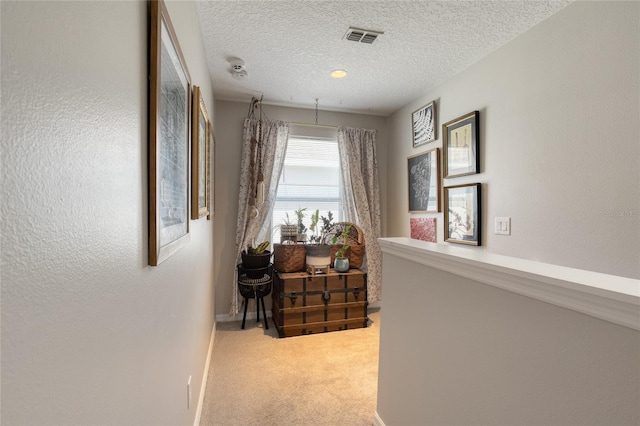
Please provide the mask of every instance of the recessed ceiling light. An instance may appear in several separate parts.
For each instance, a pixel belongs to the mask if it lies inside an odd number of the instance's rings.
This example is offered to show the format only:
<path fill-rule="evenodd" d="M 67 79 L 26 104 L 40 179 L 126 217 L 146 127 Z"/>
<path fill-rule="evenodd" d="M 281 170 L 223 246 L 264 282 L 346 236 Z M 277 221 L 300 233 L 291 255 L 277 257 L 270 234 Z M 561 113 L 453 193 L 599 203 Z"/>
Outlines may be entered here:
<path fill-rule="evenodd" d="M 339 79 L 343 78 L 347 76 L 347 71 L 346 71 L 342 69 L 338 69 L 331 71 L 330 75 L 334 78 Z"/>

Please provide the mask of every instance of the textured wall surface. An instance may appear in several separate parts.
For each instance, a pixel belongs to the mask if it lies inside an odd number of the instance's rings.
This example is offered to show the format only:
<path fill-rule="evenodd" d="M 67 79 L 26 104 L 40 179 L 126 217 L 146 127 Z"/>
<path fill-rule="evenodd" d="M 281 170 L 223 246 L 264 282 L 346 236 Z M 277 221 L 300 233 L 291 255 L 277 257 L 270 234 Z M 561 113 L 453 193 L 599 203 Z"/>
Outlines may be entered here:
<path fill-rule="evenodd" d="M 640 279 L 640 41 L 640 2 L 575 2 L 487 57 L 389 117 L 389 178 L 389 205 L 398 207 L 389 210 L 387 235 L 409 236 L 409 216 L 406 212 L 407 200 L 406 157 L 443 145 L 441 130 L 436 142 L 412 150 L 409 118 L 412 111 L 432 100 L 437 100 L 439 125 L 474 110 L 480 110 L 481 174 L 444 180 L 445 186 L 476 182 L 483 183 L 483 209 L 484 247 L 479 250 Z M 494 235 L 493 219 L 498 216 L 509 216 L 512 221 L 511 236 Z M 443 214 L 434 214 L 438 221 L 438 242 L 444 239 Z"/>
<path fill-rule="evenodd" d="M 213 226 L 210 220 L 191 221 L 191 243 L 158 267 L 147 267 L 147 2 L 2 2 L 2 425 L 73 424 L 192 424 L 213 324 Z M 194 2 L 176 2 L 168 5 L 194 83 L 202 86 L 208 107 L 214 109 Z M 187 410 L 186 383 L 191 375 L 193 390 L 191 411 Z"/>

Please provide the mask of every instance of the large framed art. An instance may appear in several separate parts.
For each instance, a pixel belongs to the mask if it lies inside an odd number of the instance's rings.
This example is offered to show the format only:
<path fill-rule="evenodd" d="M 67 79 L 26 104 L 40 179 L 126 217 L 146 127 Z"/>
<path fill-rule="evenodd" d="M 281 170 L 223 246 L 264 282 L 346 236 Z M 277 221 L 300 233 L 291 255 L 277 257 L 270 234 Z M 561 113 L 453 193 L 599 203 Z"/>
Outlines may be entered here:
<path fill-rule="evenodd" d="M 480 161 L 479 144 L 480 146 L 479 125 L 479 111 L 474 111 L 443 124 L 444 177 L 448 178 L 478 173 L 480 172 L 479 165 Z"/>
<path fill-rule="evenodd" d="M 149 188 L 149 227 L 148 260 L 150 265 L 157 266 L 189 242 L 189 212 L 190 202 L 189 186 L 191 86 L 188 70 L 166 7 L 162 0 L 151 0 L 150 5 L 150 64 L 149 109 L 149 146 L 148 150 Z"/>
<path fill-rule="evenodd" d="M 210 215 L 210 199 L 209 195 L 210 185 L 209 181 L 210 177 L 209 167 L 210 161 L 210 137 L 209 132 L 210 126 L 206 108 L 199 86 L 193 86 L 192 131 L 192 175 L 191 188 L 192 194 L 191 219 L 197 219 Z"/>
<path fill-rule="evenodd" d="M 439 165 L 440 161 L 438 148 L 433 149 L 407 158 L 409 199 L 409 212 L 413 213 L 436 212 L 440 212 L 440 180 Z"/>
<path fill-rule="evenodd" d="M 445 233 L 445 241 L 478 246 L 481 245 L 481 183 L 453 186 L 444 188 L 444 198 L 445 206 L 444 211 Z"/>

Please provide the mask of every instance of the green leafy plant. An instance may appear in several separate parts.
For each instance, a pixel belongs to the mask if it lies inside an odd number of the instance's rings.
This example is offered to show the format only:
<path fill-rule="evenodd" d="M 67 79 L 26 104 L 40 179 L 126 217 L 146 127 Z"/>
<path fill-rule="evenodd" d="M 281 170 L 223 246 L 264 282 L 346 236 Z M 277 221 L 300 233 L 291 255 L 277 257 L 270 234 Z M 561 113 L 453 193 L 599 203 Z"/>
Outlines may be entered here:
<path fill-rule="evenodd" d="M 308 209 L 299 207 L 299 209 L 295 211 L 296 217 L 297 215 L 298 234 L 305 234 L 307 230 L 306 226 L 303 224 L 303 220 L 305 216 L 304 212 Z"/>
<path fill-rule="evenodd" d="M 336 253 L 336 257 L 342 258 L 346 257 L 346 252 L 350 249 L 350 245 L 348 244 L 349 238 L 349 232 L 351 228 L 351 225 L 346 225 L 338 234 L 334 235 L 331 241 L 334 246 L 337 243 L 339 239 L 342 239 L 342 246 L 338 249 Z"/>
<path fill-rule="evenodd" d="M 311 216 L 311 223 L 308 229 L 313 233 L 310 237 L 310 242 L 318 244 L 323 241 L 322 234 L 320 233 L 319 222 L 320 218 L 319 214 L 319 210 L 316 210 Z"/>
<path fill-rule="evenodd" d="M 293 225 L 289 216 L 288 212 L 285 213 L 286 217 L 283 221 L 285 223 L 283 224 L 288 226 Z"/>
<path fill-rule="evenodd" d="M 252 245 L 248 245 L 247 253 L 252 254 L 256 254 L 256 255 L 264 253 L 270 245 L 270 241 L 265 241 L 255 246 L 257 247 L 252 247 Z"/>
<path fill-rule="evenodd" d="M 327 217 L 321 216 L 320 219 L 323 223 L 321 231 L 322 234 L 326 234 L 330 233 L 333 226 L 333 215 L 331 211 L 328 211 Z"/>

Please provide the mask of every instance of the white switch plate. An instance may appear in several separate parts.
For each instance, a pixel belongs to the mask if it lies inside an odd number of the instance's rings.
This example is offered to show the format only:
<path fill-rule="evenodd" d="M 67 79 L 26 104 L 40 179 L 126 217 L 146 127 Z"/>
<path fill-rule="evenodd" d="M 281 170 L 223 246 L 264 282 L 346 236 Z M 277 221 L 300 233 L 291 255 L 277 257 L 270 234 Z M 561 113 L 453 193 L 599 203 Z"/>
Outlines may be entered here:
<path fill-rule="evenodd" d="M 498 235 L 510 235 L 511 233 L 511 218 L 509 217 L 496 217 L 495 220 L 495 224 L 494 233 Z"/>

